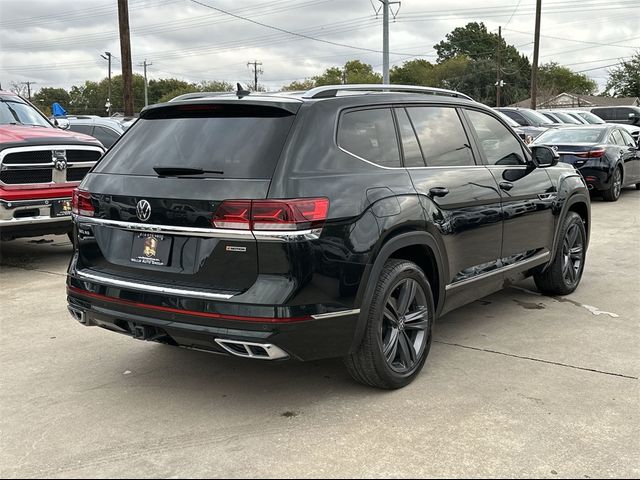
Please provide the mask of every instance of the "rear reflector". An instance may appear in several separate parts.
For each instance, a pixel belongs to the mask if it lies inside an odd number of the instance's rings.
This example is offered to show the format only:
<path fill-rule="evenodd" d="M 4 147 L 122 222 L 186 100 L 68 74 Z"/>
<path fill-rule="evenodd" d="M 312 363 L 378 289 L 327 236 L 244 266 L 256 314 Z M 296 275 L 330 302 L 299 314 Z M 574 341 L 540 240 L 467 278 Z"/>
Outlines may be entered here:
<path fill-rule="evenodd" d="M 322 226 L 326 220 L 330 201 L 326 198 L 304 198 L 302 199 L 272 200 L 226 200 L 219 206 L 214 215 L 213 224 L 216 228 L 253 230 L 303 230 Z"/>
<path fill-rule="evenodd" d="M 92 217 L 94 216 L 95 210 L 93 205 L 91 201 L 91 193 L 82 190 L 74 189 L 72 197 L 72 212 L 79 215 Z"/>

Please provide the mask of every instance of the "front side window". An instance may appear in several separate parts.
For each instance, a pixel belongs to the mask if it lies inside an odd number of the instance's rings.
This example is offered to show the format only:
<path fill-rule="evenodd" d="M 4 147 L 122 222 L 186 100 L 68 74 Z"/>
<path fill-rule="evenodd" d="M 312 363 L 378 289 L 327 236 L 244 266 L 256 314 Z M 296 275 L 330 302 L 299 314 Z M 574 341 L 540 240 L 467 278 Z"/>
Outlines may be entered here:
<path fill-rule="evenodd" d="M 449 107 L 408 107 L 407 111 L 417 134 L 427 167 L 438 166 L 470 166 L 475 164 L 468 139 L 456 110 Z"/>
<path fill-rule="evenodd" d="M 341 117 L 338 129 L 338 145 L 351 154 L 381 166 L 390 167 L 400 167 L 400 156 L 397 137 L 391 109 L 387 108 L 352 111 L 348 112 Z"/>
<path fill-rule="evenodd" d="M 480 146 L 486 157 L 488 164 L 495 165 L 526 165 L 526 160 L 521 143 L 514 135 L 514 134 L 495 118 L 485 113 L 473 110 L 468 110 L 467 114 L 479 140 Z"/>

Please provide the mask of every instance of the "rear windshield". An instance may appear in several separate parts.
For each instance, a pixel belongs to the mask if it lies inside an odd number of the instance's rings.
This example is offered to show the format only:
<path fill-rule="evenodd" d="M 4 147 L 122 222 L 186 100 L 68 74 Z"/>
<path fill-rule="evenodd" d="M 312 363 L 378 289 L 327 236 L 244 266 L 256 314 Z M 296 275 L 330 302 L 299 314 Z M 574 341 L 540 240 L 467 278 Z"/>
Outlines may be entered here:
<path fill-rule="evenodd" d="M 591 128 L 587 129 L 577 128 L 561 128 L 563 129 L 550 130 L 542 134 L 536 139 L 536 143 L 599 143 L 601 138 L 603 137 L 604 130 Z"/>
<path fill-rule="evenodd" d="M 197 168 L 208 171 L 222 172 L 215 175 L 221 178 L 249 178 L 264 179 L 271 178 L 295 116 L 292 112 L 274 107 L 250 105 L 201 105 L 179 105 L 148 111 L 134 124 L 122 138 L 103 158 L 94 171 L 100 173 L 158 176 L 153 167 Z"/>

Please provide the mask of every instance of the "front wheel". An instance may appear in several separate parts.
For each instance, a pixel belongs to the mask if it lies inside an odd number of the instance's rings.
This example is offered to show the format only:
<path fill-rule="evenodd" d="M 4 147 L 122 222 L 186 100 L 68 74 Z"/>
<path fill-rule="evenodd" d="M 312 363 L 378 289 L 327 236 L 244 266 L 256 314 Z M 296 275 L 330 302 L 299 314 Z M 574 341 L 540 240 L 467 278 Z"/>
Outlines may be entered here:
<path fill-rule="evenodd" d="M 542 293 L 553 295 L 566 295 L 571 293 L 577 288 L 582 276 L 586 255 L 586 231 L 581 217 L 576 212 L 568 212 L 561 229 L 554 259 L 552 263 L 545 270 L 534 275 L 535 284 Z"/>
<path fill-rule="evenodd" d="M 408 385 L 420 372 L 425 362 L 431 343 L 431 333 L 434 314 L 434 304 L 429 282 L 422 271 L 415 263 L 404 260 L 390 259 L 385 264 L 377 282 L 373 297 L 368 308 L 368 321 L 363 339 L 357 351 L 345 358 L 345 363 L 349 372 L 354 379 L 370 386 L 385 389 L 397 389 Z"/>

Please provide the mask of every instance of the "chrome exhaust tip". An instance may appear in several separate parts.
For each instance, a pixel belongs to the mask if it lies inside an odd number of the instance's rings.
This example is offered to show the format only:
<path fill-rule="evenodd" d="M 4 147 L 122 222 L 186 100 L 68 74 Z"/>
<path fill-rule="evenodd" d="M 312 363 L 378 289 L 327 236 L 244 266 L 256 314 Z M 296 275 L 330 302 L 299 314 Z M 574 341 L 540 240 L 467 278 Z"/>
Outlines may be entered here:
<path fill-rule="evenodd" d="M 231 340 L 218 338 L 214 341 L 226 351 L 232 355 L 244 358 L 271 360 L 276 360 L 289 358 L 289 355 L 284 351 L 275 345 Z"/>
<path fill-rule="evenodd" d="M 592 184 L 587 184 L 588 191 L 589 189 L 590 191 L 594 189 L 594 185 Z"/>
<path fill-rule="evenodd" d="M 84 311 L 80 309 L 70 305 L 67 306 L 69 312 L 73 318 L 77 321 L 82 324 L 86 324 L 86 320 Z"/>

